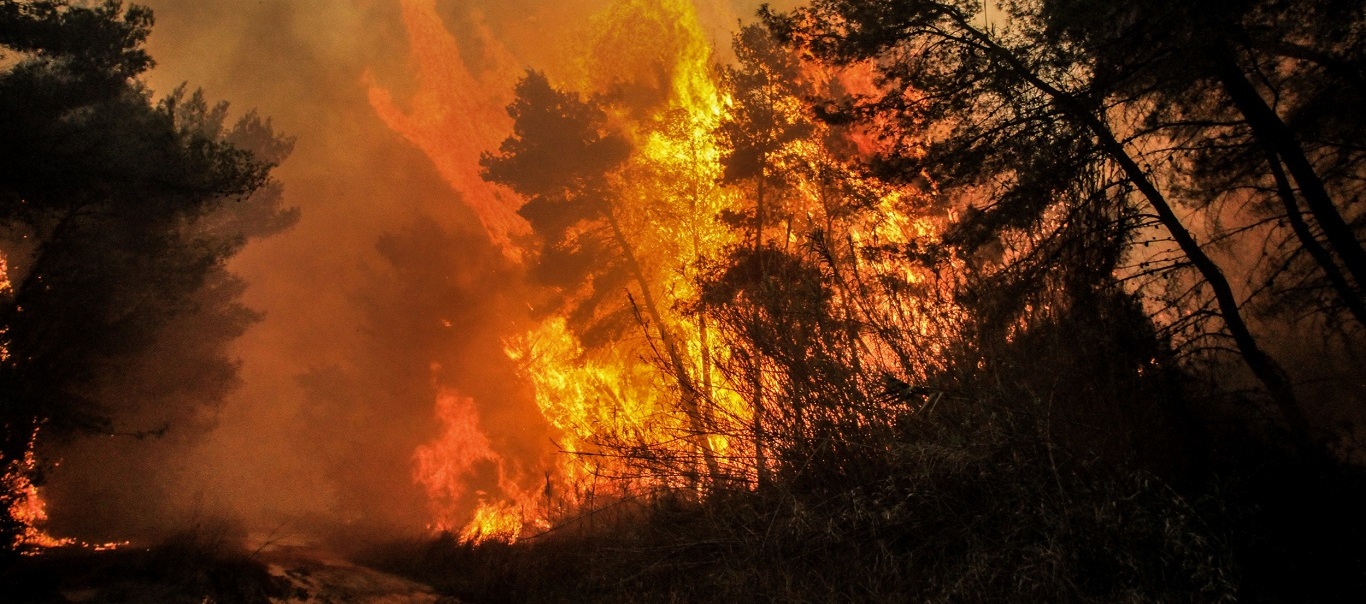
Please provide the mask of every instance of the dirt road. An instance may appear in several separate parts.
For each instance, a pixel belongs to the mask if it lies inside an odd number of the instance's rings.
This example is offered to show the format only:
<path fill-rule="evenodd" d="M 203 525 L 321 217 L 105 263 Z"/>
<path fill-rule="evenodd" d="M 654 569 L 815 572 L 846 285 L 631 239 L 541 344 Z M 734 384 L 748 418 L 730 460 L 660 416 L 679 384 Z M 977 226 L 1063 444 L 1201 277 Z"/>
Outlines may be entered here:
<path fill-rule="evenodd" d="M 390 574 L 354 564 L 320 549 L 305 545 L 274 545 L 259 551 L 257 558 L 267 564 L 272 575 L 285 578 L 294 586 L 290 598 L 278 600 L 282 604 L 458 604 L 459 600 L 439 595 L 428 586 Z"/>

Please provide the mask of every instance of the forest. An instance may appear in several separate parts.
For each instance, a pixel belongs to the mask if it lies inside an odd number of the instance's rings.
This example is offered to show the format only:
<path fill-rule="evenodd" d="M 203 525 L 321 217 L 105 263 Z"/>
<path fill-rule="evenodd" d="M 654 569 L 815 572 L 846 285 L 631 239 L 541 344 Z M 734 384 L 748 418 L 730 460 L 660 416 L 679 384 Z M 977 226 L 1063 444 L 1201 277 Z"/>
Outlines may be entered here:
<path fill-rule="evenodd" d="M 366 343 L 353 365 L 317 366 L 297 378 L 313 413 L 299 441 L 348 444 L 330 459 L 342 514 L 309 520 L 315 538 L 364 565 L 426 585 L 448 601 L 936 601 L 1143 601 L 1356 602 L 1366 598 L 1366 246 L 1366 3 L 1361 0 L 1001 0 L 815 0 L 747 15 L 725 44 L 708 38 L 692 0 L 613 0 L 589 19 L 570 69 L 537 69 L 482 46 L 484 77 L 469 76 L 428 0 L 403 0 L 419 85 L 396 95 L 369 81 L 375 116 L 430 163 L 469 215 L 463 231 L 420 220 L 375 242 L 387 272 L 354 290 Z M 0 0 L 0 588 L 45 576 L 32 601 L 53 601 L 63 562 L 113 545 L 48 534 L 40 492 L 70 442 L 117 442 L 120 450 L 207 438 L 243 381 L 235 342 L 265 316 L 242 300 L 249 281 L 229 268 L 239 252 L 306 219 L 275 175 L 308 131 L 283 134 L 254 110 L 230 120 L 230 108 L 184 86 L 156 96 L 147 85 L 152 10 L 111 1 Z M 250 551 L 201 554 L 206 569 L 145 601 L 289 601 L 296 598 Z M 111 567 L 144 577 L 201 542 L 182 534 Z M 405 496 L 419 501 L 424 531 L 388 530 L 383 521 Z M 526 395 L 525 405 L 484 385 L 492 379 Z M 112 542 L 141 537 L 93 532 Z"/>

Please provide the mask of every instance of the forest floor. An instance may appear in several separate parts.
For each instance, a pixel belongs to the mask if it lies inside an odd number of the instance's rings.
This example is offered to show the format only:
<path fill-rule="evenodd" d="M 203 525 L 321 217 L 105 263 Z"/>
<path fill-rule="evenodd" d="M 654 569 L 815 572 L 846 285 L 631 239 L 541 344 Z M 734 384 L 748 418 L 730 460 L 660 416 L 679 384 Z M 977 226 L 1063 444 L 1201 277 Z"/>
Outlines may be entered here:
<path fill-rule="evenodd" d="M 306 604 L 333 604 L 352 603 L 379 604 L 457 604 L 458 600 L 439 595 L 429 586 L 354 563 L 323 548 L 301 543 L 297 544 L 272 544 L 260 550 L 255 558 L 266 565 L 270 575 L 289 581 L 288 594 L 271 601 Z"/>
<path fill-rule="evenodd" d="M 327 549 L 298 538 L 269 540 L 247 539 L 248 547 L 199 539 L 169 541 L 150 547 L 127 546 L 102 552 L 80 547 L 55 548 L 36 555 L 20 557 L 0 566 L 0 601 L 16 604 L 56 604 L 110 602 L 137 604 L 458 604 L 458 600 L 440 595 L 428 585 L 354 563 Z"/>

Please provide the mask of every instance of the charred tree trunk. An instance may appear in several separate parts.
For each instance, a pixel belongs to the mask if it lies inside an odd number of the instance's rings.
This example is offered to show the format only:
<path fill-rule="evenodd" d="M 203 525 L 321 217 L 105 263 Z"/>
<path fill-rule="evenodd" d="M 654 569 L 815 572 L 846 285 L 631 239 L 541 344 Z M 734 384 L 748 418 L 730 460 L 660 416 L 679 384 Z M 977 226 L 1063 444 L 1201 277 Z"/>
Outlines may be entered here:
<path fill-rule="evenodd" d="M 1261 349 L 1242 316 L 1240 306 L 1222 270 L 1203 250 L 1172 209 L 1164 197 L 1110 131 L 1097 119 L 1092 117 L 1095 131 L 1108 155 L 1121 166 L 1125 173 L 1156 211 L 1160 221 L 1211 289 L 1224 324 L 1248 367 L 1267 390 L 1292 431 L 1301 438 L 1308 438 L 1309 427 L 1286 373 L 1276 361 Z"/>
<path fill-rule="evenodd" d="M 754 350 L 751 356 L 750 373 L 751 390 L 753 394 L 752 424 L 751 428 L 755 455 L 756 480 L 759 488 L 765 488 L 768 482 L 765 448 L 766 440 L 764 419 L 765 409 L 763 397 L 763 383 L 757 341 L 752 344 Z M 757 338 L 760 334 L 759 308 L 761 299 L 767 296 L 768 283 L 762 253 L 762 245 L 765 204 L 765 172 L 766 156 L 760 153 L 756 187 L 756 207 L 753 252 L 758 271 L 754 289 L 756 293 L 761 292 L 758 299 L 751 301 L 751 334 Z"/>

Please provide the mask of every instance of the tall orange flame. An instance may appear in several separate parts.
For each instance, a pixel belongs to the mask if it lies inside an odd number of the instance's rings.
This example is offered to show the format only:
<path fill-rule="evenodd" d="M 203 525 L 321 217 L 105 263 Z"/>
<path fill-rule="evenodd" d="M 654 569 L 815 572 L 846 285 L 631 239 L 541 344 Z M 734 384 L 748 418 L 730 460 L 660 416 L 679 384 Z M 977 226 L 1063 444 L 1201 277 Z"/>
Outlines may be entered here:
<path fill-rule="evenodd" d="M 435 416 L 443 431 L 436 439 L 418 447 L 414 455 L 413 479 L 426 491 L 433 520 L 428 527 L 435 532 L 458 533 L 463 540 L 476 542 L 491 539 L 513 541 L 529 528 L 545 528 L 540 502 L 524 493 L 502 456 L 496 452 L 481 426 L 474 400 L 448 388 L 441 388 L 435 401 Z M 496 492 L 475 491 L 469 484 L 477 479 L 486 482 L 490 473 L 494 474 Z"/>
<path fill-rule="evenodd" d="M 363 75 L 371 105 L 381 119 L 393 130 L 406 138 L 427 155 L 443 178 L 477 216 L 491 239 L 510 260 L 519 261 L 522 256 L 515 239 L 530 233 L 528 223 L 515 212 L 523 202 L 506 188 L 486 182 L 480 176 L 479 158 L 481 153 L 495 148 L 511 132 L 511 120 L 504 109 L 511 100 L 511 92 L 517 73 L 505 48 L 498 44 L 477 15 L 472 15 L 476 23 L 476 38 L 483 50 L 485 66 L 475 71 L 464 57 L 458 40 L 451 34 L 436 11 L 435 0 L 401 0 L 402 12 L 410 43 L 410 52 L 417 74 L 417 89 L 403 110 L 390 91 L 380 86 L 371 72 Z"/>
<path fill-rule="evenodd" d="M 470 495 L 466 483 L 479 464 L 500 464 L 501 458 L 493 450 L 488 439 L 480 428 L 478 415 L 473 400 L 450 390 L 443 390 L 438 394 L 434 412 L 444 431 L 437 440 L 420 446 L 415 453 L 414 479 L 426 489 L 434 517 L 431 528 L 440 531 L 453 531 L 465 523 L 469 505 L 466 500 Z"/>
<path fill-rule="evenodd" d="M 445 390 L 436 400 L 436 414 L 445 432 L 417 451 L 415 477 L 432 499 L 435 530 L 459 531 L 463 540 L 514 539 L 551 521 L 552 512 L 659 487 L 704 490 L 708 480 L 755 484 L 764 464 L 758 443 L 745 435 L 763 415 L 760 404 L 744 398 L 737 376 L 715 369 L 739 357 L 695 309 L 702 267 L 732 250 L 745 235 L 722 220 L 723 214 L 745 210 L 745 193 L 721 183 L 723 153 L 717 131 L 736 102 L 724 93 L 692 0 L 618 0 L 592 20 L 578 76 L 569 78 L 581 93 L 613 99 L 612 124 L 630 138 L 635 152 L 612 179 L 612 217 L 620 225 L 617 246 L 631 249 L 637 273 L 627 287 L 634 308 L 642 290 L 663 301 L 649 315 L 660 324 L 606 344 L 586 345 L 564 315 L 547 317 L 525 333 L 506 339 L 506 352 L 534 390 L 536 403 L 564 452 L 541 493 L 524 491 L 480 428 L 474 401 Z M 388 92 L 371 85 L 371 103 L 388 125 L 422 149 L 480 217 L 491 237 L 510 258 L 520 258 L 518 237 L 529 233 L 528 224 L 513 213 L 520 201 L 508 191 L 482 182 L 478 168 L 479 153 L 496 149 L 511 128 L 503 109 L 513 88 L 505 54 L 483 29 L 478 37 L 497 68 L 472 74 L 430 0 L 402 1 L 420 85 L 408 114 L 396 108 Z M 794 175 L 783 203 L 788 216 L 784 230 L 771 225 L 764 237 L 793 248 L 815 228 L 854 247 L 933 238 L 939 225 L 912 210 L 918 192 L 893 190 L 849 172 L 840 176 L 865 202 L 857 216 L 831 214 L 824 175 L 838 171 L 840 160 L 813 134 L 773 157 L 773 170 Z M 924 277 L 896 259 L 867 260 L 842 251 L 841 261 L 918 284 Z M 846 93 L 857 94 L 875 85 L 865 71 L 803 74 L 817 82 L 838 82 Z M 871 300 L 865 313 L 886 313 L 928 333 L 928 319 L 902 310 L 890 296 Z M 609 454 L 613 447 L 658 452 L 658 469 L 642 469 Z M 497 493 L 469 492 L 473 472 L 483 464 L 497 471 Z M 895 367 L 895 356 L 873 341 L 859 343 L 871 366 Z M 853 153 L 870 153 L 877 142 L 854 131 L 843 135 Z M 658 363 L 660 341 L 677 343 L 676 360 Z M 781 110 L 805 112 L 802 99 L 790 94 Z M 699 400 L 683 400 L 679 386 L 686 379 Z M 612 477 L 612 485 L 599 488 L 599 477 Z M 772 398 L 778 386 L 763 386 Z"/>

